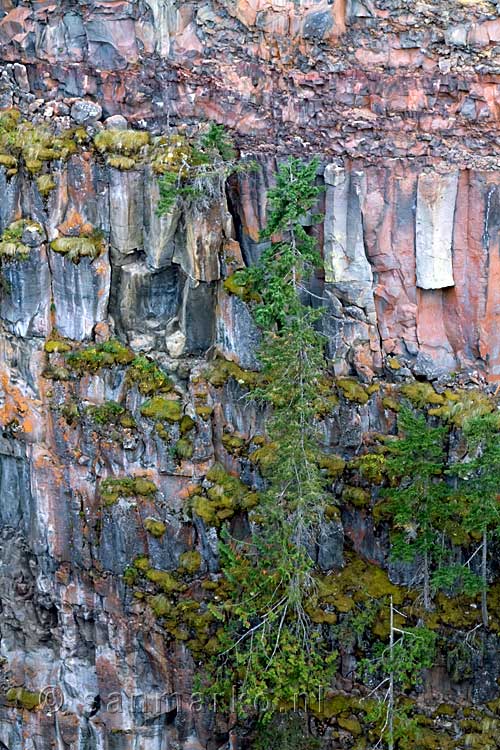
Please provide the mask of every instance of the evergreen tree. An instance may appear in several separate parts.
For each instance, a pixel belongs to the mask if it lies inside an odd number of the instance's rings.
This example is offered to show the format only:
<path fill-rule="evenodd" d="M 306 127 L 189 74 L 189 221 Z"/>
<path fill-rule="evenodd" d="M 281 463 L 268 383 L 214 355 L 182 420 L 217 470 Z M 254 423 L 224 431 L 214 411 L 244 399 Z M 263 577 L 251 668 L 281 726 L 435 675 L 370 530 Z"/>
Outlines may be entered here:
<path fill-rule="evenodd" d="M 454 467 L 454 471 L 461 478 L 460 489 L 466 500 L 465 527 L 469 532 L 481 535 L 481 540 L 482 618 L 485 628 L 489 623 L 487 601 L 488 556 L 488 543 L 490 536 L 498 532 L 500 527 L 500 422 L 498 414 L 487 414 L 466 420 L 463 430 L 467 440 L 470 460 Z"/>
<path fill-rule="evenodd" d="M 444 444 L 446 430 L 444 426 L 430 428 L 423 415 L 414 415 L 410 409 L 404 407 L 399 414 L 398 426 L 402 436 L 390 446 L 387 461 L 387 473 L 398 485 L 387 490 L 395 531 L 392 538 L 392 554 L 397 560 L 412 561 L 417 557 L 422 560 L 423 594 L 425 610 L 431 609 L 431 575 L 434 567 L 440 564 L 443 558 L 443 523 L 451 514 L 450 491 L 443 477 L 446 459 Z"/>
<path fill-rule="evenodd" d="M 221 550 L 222 569 L 232 585 L 232 605 L 226 620 L 226 641 L 219 675 L 238 674 L 250 703 L 267 701 L 269 716 L 284 703 L 292 704 L 299 694 L 315 698 L 336 658 L 317 637 L 316 630 L 306 611 L 306 604 L 314 586 L 314 563 L 308 551 L 314 547 L 315 534 L 325 505 L 325 482 L 317 463 L 321 443 L 315 427 L 319 382 L 324 375 L 324 340 L 314 327 L 320 314 L 304 304 L 305 285 L 315 265 L 320 262 L 315 240 L 306 233 L 301 223 L 317 202 L 320 189 L 316 185 L 317 160 L 308 164 L 292 159 L 278 170 L 276 186 L 269 193 L 268 223 L 262 237 L 271 241 L 256 266 L 238 273 L 237 283 L 249 286 L 259 301 L 254 308 L 255 319 L 264 332 L 261 349 L 262 379 L 253 395 L 270 410 L 265 429 L 274 447 L 266 474 L 268 482 L 259 506 L 259 521 L 250 540 L 242 542 L 227 539 Z M 220 676 L 216 689 L 228 690 Z"/>

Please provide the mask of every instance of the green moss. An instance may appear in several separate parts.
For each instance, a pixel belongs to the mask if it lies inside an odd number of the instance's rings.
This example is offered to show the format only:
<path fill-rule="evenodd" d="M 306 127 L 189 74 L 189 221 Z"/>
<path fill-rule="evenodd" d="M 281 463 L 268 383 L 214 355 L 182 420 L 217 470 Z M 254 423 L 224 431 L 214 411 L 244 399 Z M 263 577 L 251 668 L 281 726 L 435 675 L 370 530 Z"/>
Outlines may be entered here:
<path fill-rule="evenodd" d="M 269 470 L 270 470 L 275 463 L 277 458 L 277 444 L 273 442 L 269 442 L 251 453 L 249 456 L 250 461 L 258 466 L 264 475 Z"/>
<path fill-rule="evenodd" d="M 150 137 L 148 131 L 110 129 L 99 131 L 94 138 L 94 145 L 97 151 L 102 154 L 112 154 L 111 158 L 115 158 L 119 156 L 131 157 L 140 153 L 150 142 Z"/>
<path fill-rule="evenodd" d="M 346 465 L 346 461 L 339 456 L 335 455 L 322 454 L 317 458 L 317 462 L 320 468 L 324 470 L 327 476 L 332 479 L 338 479 L 342 474 Z"/>
<path fill-rule="evenodd" d="M 182 553 L 180 557 L 180 568 L 184 571 L 192 575 L 197 572 L 200 568 L 202 560 L 201 554 L 197 551 L 193 550 Z"/>
<path fill-rule="evenodd" d="M 42 197 L 46 198 L 50 193 L 56 186 L 55 182 L 50 174 L 45 174 L 39 176 L 36 181 L 38 190 Z"/>
<path fill-rule="evenodd" d="M 349 469 L 359 473 L 361 477 L 374 484 L 380 484 L 384 480 L 386 468 L 386 460 L 384 454 L 372 453 L 368 453 L 361 456 L 356 457 L 350 461 L 348 465 Z"/>
<path fill-rule="evenodd" d="M 178 440 L 175 446 L 175 451 L 177 456 L 182 459 L 189 459 L 192 457 L 194 450 L 191 441 L 185 438 L 180 438 L 182 439 Z"/>
<path fill-rule="evenodd" d="M 367 491 L 359 487 L 351 486 L 347 485 L 344 489 L 342 495 L 343 502 L 349 503 L 359 508 L 365 507 L 370 504 L 370 493 Z"/>
<path fill-rule="evenodd" d="M 386 410 L 387 409 L 397 412 L 400 412 L 401 406 L 396 399 L 389 396 L 387 396 L 382 399 L 382 404 Z"/>
<path fill-rule="evenodd" d="M 182 436 L 188 433 L 195 427 L 195 423 L 193 419 L 188 415 L 184 415 L 181 420 L 180 425 L 180 432 Z"/>
<path fill-rule="evenodd" d="M 7 154 L 0 154 L 0 165 L 12 169 L 17 169 L 18 162 L 15 157 Z"/>
<path fill-rule="evenodd" d="M 64 130 L 57 134 L 48 124 L 37 124 L 28 120 L 24 120 L 20 115 L 16 117 L 3 113 L 0 118 L 0 149 L 1 159 L 4 164 L 13 168 L 18 166 L 19 162 L 24 162 L 27 171 L 35 174 L 41 171 L 45 162 L 56 160 L 66 160 L 78 150 L 77 130 Z"/>
<path fill-rule="evenodd" d="M 361 404 L 367 403 L 369 399 L 369 394 L 366 388 L 354 379 L 342 378 L 336 381 L 337 386 L 347 400 Z"/>
<path fill-rule="evenodd" d="M 181 421 L 182 415 L 182 403 L 177 400 L 168 399 L 158 396 L 146 401 L 140 408 L 140 412 L 142 416 L 155 420 L 165 420 L 172 423 Z"/>
<path fill-rule="evenodd" d="M 148 603 L 152 609 L 156 617 L 165 617 L 172 613 L 172 605 L 169 599 L 163 594 L 158 594 L 148 598 Z"/>
<path fill-rule="evenodd" d="M 116 366 L 129 364 L 134 358 L 133 353 L 125 346 L 116 340 L 112 339 L 104 343 L 86 348 L 69 354 L 66 361 L 69 368 L 81 375 L 88 373 L 94 373 L 103 368 L 110 368 Z"/>
<path fill-rule="evenodd" d="M 205 422 L 209 419 L 213 412 L 213 407 L 209 406 L 197 406 L 195 410 L 196 414 L 201 417 Z"/>
<path fill-rule="evenodd" d="M 16 703 L 20 708 L 31 711 L 35 709 L 39 706 L 41 701 L 40 692 L 34 692 L 26 690 L 25 688 L 20 687 L 18 688 L 11 688 L 7 690 L 6 697 L 7 701 Z"/>
<path fill-rule="evenodd" d="M 224 433 L 222 437 L 222 443 L 228 452 L 237 455 L 241 454 L 241 451 L 245 444 L 245 439 L 236 433 Z"/>
<path fill-rule="evenodd" d="M 100 493 L 105 505 L 109 506 L 115 504 L 120 497 L 150 496 L 157 492 L 157 487 L 155 483 L 144 477 L 122 477 L 120 478 L 108 478 L 102 481 L 100 487 Z"/>
<path fill-rule="evenodd" d="M 104 248 L 104 243 L 102 237 L 97 233 L 93 235 L 81 235 L 77 237 L 61 237 L 51 242 L 50 246 L 53 251 L 57 253 L 65 256 L 74 263 L 78 264 L 82 258 L 87 257 L 94 261 L 100 255 Z"/>
<path fill-rule="evenodd" d="M 45 342 L 44 346 L 44 350 L 49 354 L 56 353 L 62 353 L 66 352 L 71 351 L 71 345 L 63 340 L 55 339 L 50 339 Z"/>
<path fill-rule="evenodd" d="M 239 271 L 237 271 L 225 279 L 223 286 L 227 293 L 237 296 L 245 302 L 258 301 L 260 300 L 260 296 L 256 292 L 252 290 L 251 286 L 245 282 L 245 276 Z"/>
<path fill-rule="evenodd" d="M 150 563 L 148 557 L 143 555 L 138 557 L 134 560 L 133 567 L 142 572 L 146 572 L 150 567 Z"/>
<path fill-rule="evenodd" d="M 443 405 L 445 400 L 444 397 L 436 392 L 431 384 L 426 382 L 420 382 L 416 381 L 416 382 L 406 384 L 401 387 L 401 393 L 417 408 L 423 409 L 431 405 Z"/>
<path fill-rule="evenodd" d="M 138 576 L 138 570 L 133 567 L 127 567 L 124 572 L 123 577 L 124 581 L 128 586 L 132 586 L 136 583 Z"/>
<path fill-rule="evenodd" d="M 157 538 L 161 538 L 166 531 L 166 525 L 161 520 L 149 517 L 144 520 L 144 528 L 153 536 Z"/>
<path fill-rule="evenodd" d="M 250 388 L 256 384 L 258 379 L 258 373 L 248 370 L 244 370 L 235 363 L 228 360 L 221 359 L 217 359 L 214 364 L 207 372 L 207 379 L 214 387 L 221 387 L 231 378 L 235 379 L 239 384 Z"/>
<path fill-rule="evenodd" d="M 360 723 L 358 719 L 351 715 L 350 717 L 344 717 L 340 716 L 337 720 L 338 725 L 349 733 L 354 736 L 359 736 L 362 732 L 362 728 Z"/>
<path fill-rule="evenodd" d="M 480 416 L 491 413 L 495 408 L 495 404 L 491 398 L 487 393 L 477 390 L 468 390 L 458 389 L 456 390 L 446 389 L 443 395 L 444 402 L 442 406 L 436 407 L 428 410 L 430 415 L 438 416 L 448 421 L 458 427 L 462 427 L 466 419 Z"/>
<path fill-rule="evenodd" d="M 24 244 L 22 240 L 24 232 L 29 230 L 40 233 L 43 231 L 41 225 L 36 222 L 30 221 L 26 219 L 21 219 L 12 223 L 5 229 L 0 237 L 0 261 L 24 261 L 28 259 L 30 254 L 31 249 L 28 245 Z"/>
<path fill-rule="evenodd" d="M 136 161 L 130 157 L 122 156 L 109 156 L 107 159 L 107 164 L 111 167 L 119 170 L 126 171 L 131 169 L 136 166 Z"/>
<path fill-rule="evenodd" d="M 155 394 L 170 392 L 173 388 L 173 384 L 170 378 L 157 366 L 155 362 L 144 356 L 139 356 L 134 358 L 127 372 L 127 383 L 129 386 L 136 385 L 139 391 L 142 395 L 151 396 Z"/>
<path fill-rule="evenodd" d="M 191 498 L 191 506 L 194 512 L 208 525 L 217 527 L 225 520 L 231 517 L 238 511 L 244 511 L 254 508 L 258 502 L 258 496 L 252 492 L 238 479 L 228 474 L 220 464 L 215 464 L 206 475 L 206 479 L 213 485 L 205 491 L 205 496 L 197 495 Z"/>
<path fill-rule="evenodd" d="M 164 592 L 169 594 L 174 592 L 181 591 L 185 588 L 182 584 L 178 582 L 172 574 L 166 571 L 150 568 L 145 573 L 147 579 L 159 586 Z"/>
<path fill-rule="evenodd" d="M 375 565 L 364 562 L 361 558 L 353 558 L 342 571 L 332 573 L 326 576 L 317 576 L 318 597 L 319 601 L 330 604 L 337 610 L 341 612 L 348 612 L 352 610 L 356 603 L 365 604 L 368 597 L 376 601 L 392 595 L 395 604 L 398 605 L 402 603 L 405 597 L 405 590 L 391 583 L 385 571 Z"/>

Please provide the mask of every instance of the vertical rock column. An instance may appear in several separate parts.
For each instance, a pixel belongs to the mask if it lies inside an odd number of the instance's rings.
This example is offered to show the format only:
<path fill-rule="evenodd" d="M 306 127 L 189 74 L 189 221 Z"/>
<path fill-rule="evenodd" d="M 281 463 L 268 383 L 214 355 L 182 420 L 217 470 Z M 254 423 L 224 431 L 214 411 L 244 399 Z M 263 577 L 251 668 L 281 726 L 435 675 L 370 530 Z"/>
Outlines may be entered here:
<path fill-rule="evenodd" d="M 352 364 L 359 374 L 370 375 L 380 364 L 380 354 L 373 291 L 373 273 L 365 251 L 362 211 L 361 207 L 366 191 L 366 179 L 363 172 L 350 172 L 336 165 L 328 165 L 325 170 L 326 197 L 325 202 L 325 237 L 324 242 L 325 288 L 330 314 L 325 316 L 324 325 L 329 341 L 329 355 L 333 360 L 337 374 L 347 374 Z"/>

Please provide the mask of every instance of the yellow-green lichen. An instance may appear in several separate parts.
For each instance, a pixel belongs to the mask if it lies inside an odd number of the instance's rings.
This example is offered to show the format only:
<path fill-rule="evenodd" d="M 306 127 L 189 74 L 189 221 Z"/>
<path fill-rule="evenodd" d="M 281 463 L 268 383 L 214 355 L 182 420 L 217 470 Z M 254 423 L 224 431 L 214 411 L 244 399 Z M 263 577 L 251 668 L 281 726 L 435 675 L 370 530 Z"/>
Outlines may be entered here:
<path fill-rule="evenodd" d="M 56 184 L 53 178 L 50 174 L 43 174 L 38 177 L 36 181 L 37 187 L 39 192 L 42 197 L 46 198 L 56 186 Z"/>
<path fill-rule="evenodd" d="M 158 366 L 155 362 L 145 356 L 140 355 L 133 359 L 127 372 L 127 377 L 126 381 L 129 386 L 135 385 L 142 395 L 151 396 L 155 394 L 170 392 L 173 388 L 173 384 L 171 380 Z"/>
<path fill-rule="evenodd" d="M 365 387 L 356 380 L 348 378 L 341 378 L 336 381 L 336 384 L 345 398 L 350 401 L 361 404 L 365 404 L 368 402 L 370 395 Z"/>
<path fill-rule="evenodd" d="M 144 520 L 144 528 L 153 536 L 157 538 L 161 538 L 166 532 L 166 525 L 160 519 L 149 517 Z"/>
<path fill-rule="evenodd" d="M 181 421 L 182 415 L 182 403 L 178 400 L 168 399 L 158 396 L 148 399 L 141 407 L 140 410 L 142 416 L 155 420 L 164 420 L 172 423 Z"/>
<path fill-rule="evenodd" d="M 411 402 L 414 407 L 422 409 L 434 405 L 443 405 L 445 400 L 442 395 L 438 394 L 430 383 L 416 381 L 411 383 L 406 384 L 401 387 L 401 393 Z"/>
<path fill-rule="evenodd" d="M 214 387 L 220 387 L 226 383 L 230 378 L 234 378 L 240 385 L 250 388 L 256 384 L 258 379 L 258 373 L 248 370 L 244 370 L 235 363 L 228 360 L 221 359 L 217 359 L 207 372 L 207 379 Z"/>
<path fill-rule="evenodd" d="M 198 494 L 191 498 L 191 505 L 194 512 L 210 526 L 218 526 L 225 520 L 231 517 L 238 511 L 249 510 L 256 506 L 258 502 L 258 496 L 252 492 L 238 479 L 228 474 L 220 464 L 216 464 L 207 472 L 206 479 L 213 485 L 205 490 L 205 495 Z"/>
<path fill-rule="evenodd" d="M 121 497 L 144 497 L 154 495 L 157 491 L 157 487 L 155 483 L 145 477 L 121 477 L 117 478 L 108 478 L 102 481 L 100 487 L 100 494 L 105 505 L 113 505 Z"/>
<path fill-rule="evenodd" d="M 14 703 L 21 708 L 30 711 L 34 710 L 41 704 L 41 697 L 40 692 L 33 692 L 21 687 L 16 688 L 10 688 L 6 693 L 6 697 L 7 701 Z"/>
<path fill-rule="evenodd" d="M 128 365 L 134 358 L 133 353 L 125 346 L 116 340 L 112 339 L 106 342 L 73 352 L 67 356 L 67 367 L 81 375 L 88 373 L 94 373 L 103 368 L 110 368 L 119 365 Z"/>
<path fill-rule="evenodd" d="M 78 264 L 82 258 L 90 258 L 90 260 L 95 260 L 100 255 L 104 248 L 104 244 L 102 236 L 98 233 L 87 235 L 81 235 L 77 237 L 60 237 L 50 243 L 50 246 L 53 251 L 66 257 L 74 263 Z"/>
<path fill-rule="evenodd" d="M 180 569 L 185 572 L 192 575 L 197 572 L 200 568 L 202 560 L 201 554 L 195 550 L 191 550 L 181 554 L 180 559 Z"/>

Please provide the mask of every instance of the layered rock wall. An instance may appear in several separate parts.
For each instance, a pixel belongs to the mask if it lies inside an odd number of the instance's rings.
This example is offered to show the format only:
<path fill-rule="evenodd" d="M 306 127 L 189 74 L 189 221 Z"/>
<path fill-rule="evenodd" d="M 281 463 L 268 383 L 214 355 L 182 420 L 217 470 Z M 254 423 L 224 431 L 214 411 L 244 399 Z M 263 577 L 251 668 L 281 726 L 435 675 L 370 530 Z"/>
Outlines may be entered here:
<path fill-rule="evenodd" d="M 182 553 L 196 549 L 202 556 L 200 575 L 216 575 L 217 545 L 215 527 L 192 512 L 189 499 L 216 459 L 257 489 L 262 483 L 251 460 L 227 450 L 223 438 L 236 433 L 247 443 L 262 430 L 262 417 L 245 395 L 245 368 L 255 368 L 259 335 L 245 301 L 224 287 L 224 280 L 240 265 L 255 262 L 263 246 L 258 232 L 266 223 L 266 195 L 280 161 L 288 155 L 319 155 L 324 223 L 310 226 L 323 250 L 325 273 L 311 284 L 311 304 L 324 303 L 323 325 L 333 374 L 361 379 L 431 377 L 444 387 L 446 373 L 473 370 L 494 381 L 500 378 L 500 167 L 498 155 L 500 17 L 493 3 L 409 3 L 386 0 L 337 0 L 331 2 L 120 0 L 0 2 L 0 107 L 17 106 L 36 123 L 85 126 L 89 138 L 69 159 L 43 166 L 55 187 L 44 195 L 23 163 L 15 175 L 0 165 L 0 235 L 22 217 L 41 225 L 26 238 L 28 258 L 1 265 L 0 520 L 1 675 L 0 742 L 10 750 L 121 750 L 214 749 L 236 743 L 227 726 L 192 704 L 194 662 L 182 640 L 172 645 L 158 619 L 124 580 L 124 571 L 144 555 L 157 570 L 178 571 Z M 230 178 L 224 201 L 158 218 L 158 181 L 147 161 L 125 170 L 109 166 L 91 143 L 95 133 L 124 122 L 105 118 L 123 115 L 131 126 L 158 134 L 169 127 L 190 132 L 208 118 L 228 126 L 242 155 L 256 158 L 260 170 Z M 180 419 L 159 423 L 141 412 L 150 394 L 129 379 L 130 361 L 72 371 L 57 343 L 63 337 L 75 353 L 117 338 L 137 356 L 147 356 L 174 381 L 175 400 L 194 423 L 189 457 L 179 458 Z M 326 449 L 351 460 L 364 451 L 373 434 L 395 432 L 392 383 L 385 392 L 363 390 L 352 400 L 336 390 L 339 401 L 322 423 Z M 318 563 L 325 571 L 343 566 L 345 548 L 387 569 L 387 528 L 376 525 L 369 509 L 345 504 L 340 518 L 325 524 L 318 545 Z M 451 679 L 442 663 L 425 689 L 445 700 L 488 702 L 496 698 L 497 650 L 493 634 L 471 676 Z M 158 492 L 105 505 L 101 485 L 107 478 L 142 477 L 155 483 Z M 74 261 L 50 247 L 58 237 L 75 237 L 99 229 L 104 244 L 97 258 Z M 29 710 L 28 701 L 5 699 L 14 687 L 33 693 L 55 684 L 64 696 L 63 710 Z M 124 424 L 96 424 L 91 409 L 113 400 L 132 417 Z M 217 353 L 233 363 L 232 377 L 207 378 L 206 370 Z M 353 654 L 347 653 L 337 689 L 347 691 Z M 167 529 L 160 539 L 147 532 L 146 519 L 161 519 Z M 458 630 L 475 626 L 470 611 Z M 334 742 L 350 742 L 337 725 Z M 332 492 L 341 497 L 344 488 L 332 480 Z M 461 455 L 458 436 L 449 454 Z"/>

